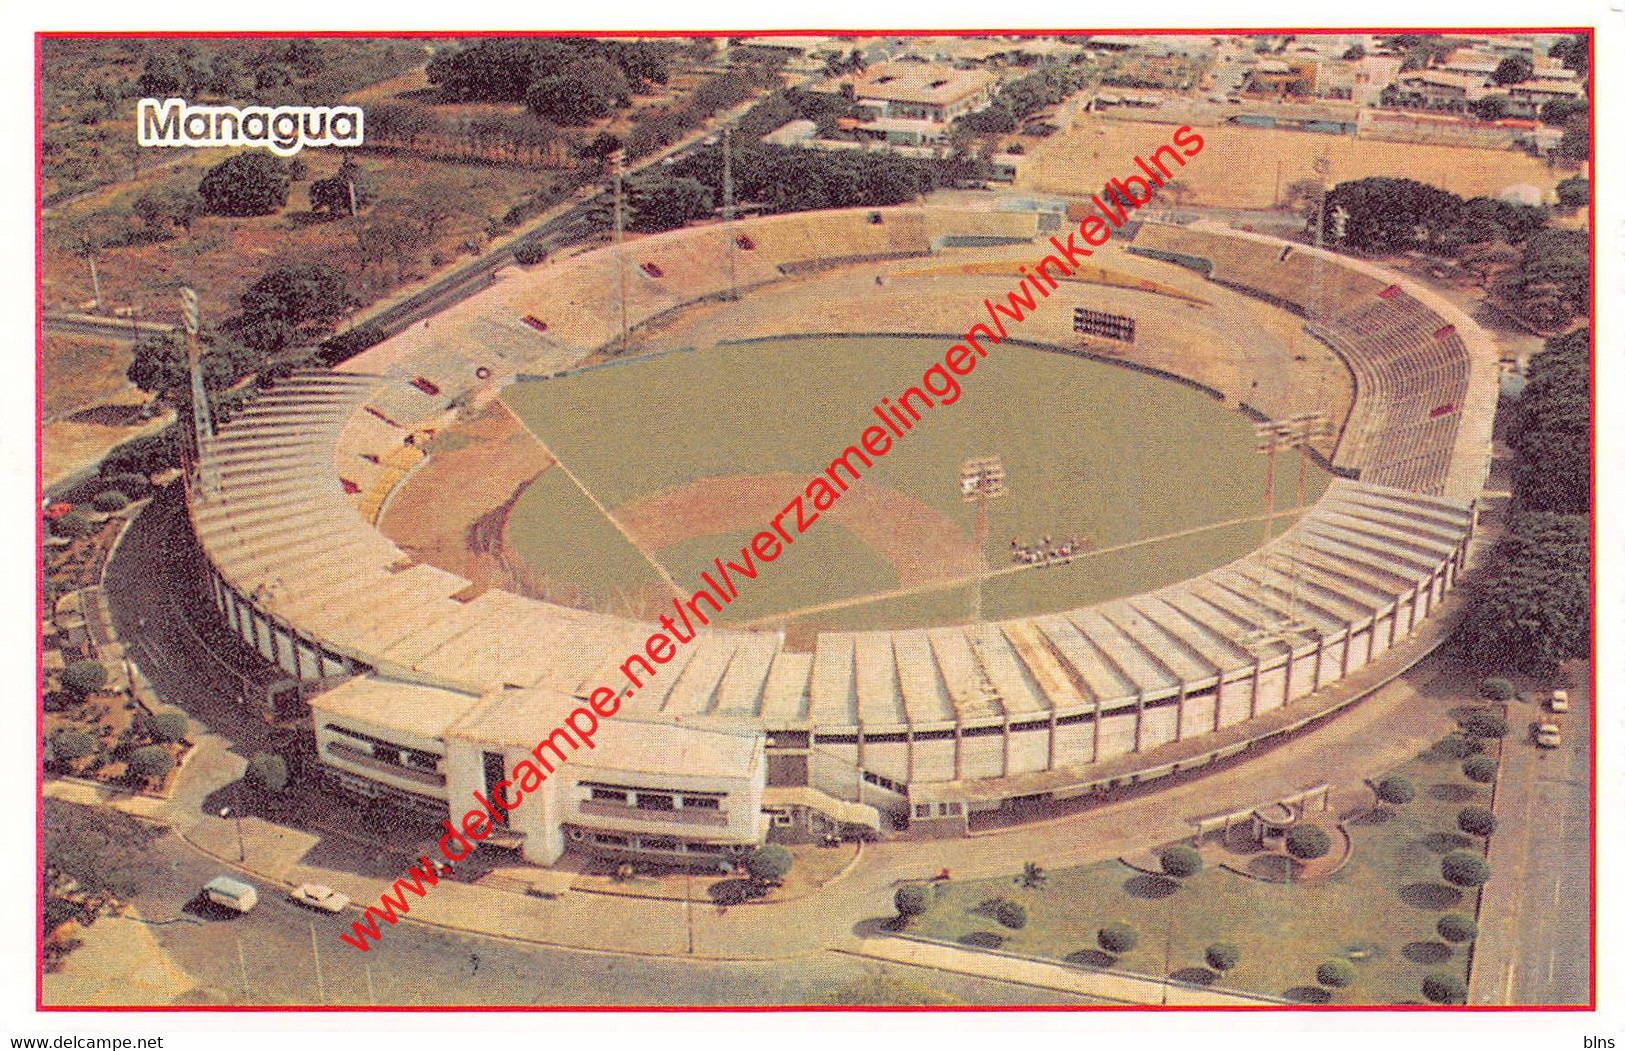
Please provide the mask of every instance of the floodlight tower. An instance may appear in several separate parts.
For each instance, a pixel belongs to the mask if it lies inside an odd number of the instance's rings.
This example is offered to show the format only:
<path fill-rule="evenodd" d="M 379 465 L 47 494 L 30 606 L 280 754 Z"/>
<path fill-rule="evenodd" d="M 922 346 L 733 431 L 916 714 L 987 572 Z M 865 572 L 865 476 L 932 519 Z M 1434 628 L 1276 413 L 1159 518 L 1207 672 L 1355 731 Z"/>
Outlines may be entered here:
<path fill-rule="evenodd" d="M 975 587 L 975 607 L 971 638 L 977 658 L 975 663 L 979 686 L 985 700 L 999 700 L 998 689 L 986 672 L 984 648 L 985 625 L 983 621 L 983 583 L 986 571 L 986 545 L 988 528 L 987 501 L 1001 497 L 1007 492 L 1001 456 L 993 455 L 967 459 L 961 465 L 959 475 L 961 496 L 964 501 L 977 504 Z M 956 778 L 958 774 L 958 753 L 956 749 Z"/>
<path fill-rule="evenodd" d="M 1324 413 L 1315 412 L 1298 414 L 1284 419 L 1255 424 L 1255 433 L 1260 441 L 1257 451 L 1267 456 L 1264 522 L 1264 544 L 1268 545 L 1273 534 L 1275 455 L 1281 451 L 1297 449 L 1300 453 L 1296 508 L 1304 505 L 1310 444 L 1314 439 L 1331 435 L 1333 429 Z M 1299 588 L 1299 578 L 1294 541 L 1286 545 L 1291 598 L 1288 613 L 1288 623 L 1295 622 Z M 1269 554 L 1263 552 L 1267 580 L 1271 565 Z"/>
<path fill-rule="evenodd" d="M 620 353 L 625 354 L 629 340 L 624 243 L 625 209 L 624 198 L 625 149 L 617 149 L 611 156 L 613 168 L 614 198 L 614 237 L 616 266 L 618 277 L 618 306 L 620 325 Z"/>
<path fill-rule="evenodd" d="M 725 233 L 728 239 L 727 252 L 729 275 L 729 301 L 737 299 L 737 273 L 736 258 L 738 236 L 735 227 L 735 213 L 734 192 L 731 163 L 731 141 L 732 123 L 727 123 L 722 128 L 722 153 L 723 167 L 722 178 L 723 200 L 723 214 Z"/>
<path fill-rule="evenodd" d="M 193 463 L 185 473 L 189 486 L 193 481 L 200 482 L 203 499 L 218 498 L 220 482 L 218 467 L 208 455 L 214 435 L 214 426 L 202 376 L 199 340 L 199 305 L 196 291 L 184 286 L 180 291 L 190 381 Z"/>

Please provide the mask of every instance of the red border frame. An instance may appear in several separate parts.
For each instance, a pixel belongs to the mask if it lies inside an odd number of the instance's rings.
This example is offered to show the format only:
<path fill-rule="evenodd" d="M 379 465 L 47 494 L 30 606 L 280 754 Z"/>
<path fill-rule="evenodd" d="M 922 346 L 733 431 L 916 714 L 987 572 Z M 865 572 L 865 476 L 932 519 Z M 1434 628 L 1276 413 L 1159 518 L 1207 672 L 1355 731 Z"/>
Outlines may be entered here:
<path fill-rule="evenodd" d="M 1591 384 L 1590 531 L 1591 693 L 1589 950 L 1589 1003 L 1581 1005 L 1326 1005 L 1317 1007 L 1137 1005 L 968 1005 L 964 1006 L 724 1005 L 537 1005 L 521 1007 L 493 1005 L 389 1006 L 175 1005 L 156 1006 L 50 1005 L 43 1004 L 43 932 L 36 921 L 35 1009 L 42 1012 L 99 1012 L 370 1013 L 381 1012 L 584 1013 L 1009 1012 L 1302 1012 L 1426 1012 L 1430 1013 L 1595 1012 L 1597 1008 L 1598 669 L 1596 485 L 1597 481 L 1597 326 L 1596 32 L 1595 27 L 1354 26 L 1348 27 L 1196 27 L 1091 29 L 1087 28 L 820 29 L 475 31 L 429 30 L 373 31 L 147 31 L 35 32 L 35 80 L 36 330 L 35 395 L 36 429 L 34 506 L 30 509 L 35 525 L 35 596 L 37 619 L 43 623 L 43 524 L 37 504 L 43 488 L 43 347 L 45 331 L 43 293 L 43 41 L 59 39 L 333 39 L 337 38 L 472 39 L 495 37 L 538 37 L 661 38 L 821 36 L 850 37 L 901 36 L 980 36 L 1121 35 L 1191 36 L 1292 34 L 1302 36 L 1401 33 L 1488 35 L 1523 33 L 1582 35 L 1588 40 L 1588 132 L 1590 136 L 1588 230 L 1590 236 L 1589 311 Z M 43 905 L 43 883 L 38 879 L 43 852 L 43 744 L 36 749 L 35 917 Z M 43 672 L 43 638 L 36 632 L 36 676 Z M 36 707 L 36 741 L 43 741 L 43 708 Z"/>

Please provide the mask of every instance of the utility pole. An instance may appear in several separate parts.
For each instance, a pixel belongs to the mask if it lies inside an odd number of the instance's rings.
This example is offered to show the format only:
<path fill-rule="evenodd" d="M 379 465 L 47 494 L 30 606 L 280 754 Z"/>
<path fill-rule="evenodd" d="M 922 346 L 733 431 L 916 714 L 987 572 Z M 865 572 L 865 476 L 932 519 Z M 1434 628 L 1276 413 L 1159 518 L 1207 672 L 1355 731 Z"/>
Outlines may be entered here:
<path fill-rule="evenodd" d="M 723 195 L 723 215 L 726 234 L 728 238 L 729 289 L 729 300 L 737 300 L 737 279 L 736 254 L 738 249 L 736 232 L 734 226 L 735 214 L 733 185 L 731 163 L 731 137 L 732 127 L 731 123 L 723 126 L 723 173 L 722 177 Z"/>
<path fill-rule="evenodd" d="M 614 183 L 614 236 L 616 267 L 618 274 L 618 303 L 620 323 L 620 351 L 623 355 L 628 348 L 629 334 L 626 295 L 626 276 L 624 254 L 624 175 L 625 149 L 617 149 L 612 155 Z"/>
<path fill-rule="evenodd" d="M 313 952 L 314 970 L 318 988 L 319 1004 L 325 1006 L 326 1002 L 324 983 L 319 958 L 319 950 L 313 920 L 309 927 Z"/>

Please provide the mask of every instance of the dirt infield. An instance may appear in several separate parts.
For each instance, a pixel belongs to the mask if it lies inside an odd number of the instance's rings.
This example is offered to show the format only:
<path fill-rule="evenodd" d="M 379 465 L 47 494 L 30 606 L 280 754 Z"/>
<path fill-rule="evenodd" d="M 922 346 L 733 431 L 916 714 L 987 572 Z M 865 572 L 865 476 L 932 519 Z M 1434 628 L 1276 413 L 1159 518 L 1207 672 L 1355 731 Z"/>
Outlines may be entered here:
<path fill-rule="evenodd" d="M 613 514 L 644 550 L 655 553 L 680 542 L 739 531 L 764 529 L 804 488 L 808 479 L 799 474 L 779 472 L 706 479 L 660 492 L 615 510 Z M 975 570 L 977 560 L 974 539 L 930 506 L 882 485 L 859 481 L 825 515 L 875 550 L 892 566 L 904 587 L 961 578 Z M 793 536 L 793 515 L 782 524 Z"/>

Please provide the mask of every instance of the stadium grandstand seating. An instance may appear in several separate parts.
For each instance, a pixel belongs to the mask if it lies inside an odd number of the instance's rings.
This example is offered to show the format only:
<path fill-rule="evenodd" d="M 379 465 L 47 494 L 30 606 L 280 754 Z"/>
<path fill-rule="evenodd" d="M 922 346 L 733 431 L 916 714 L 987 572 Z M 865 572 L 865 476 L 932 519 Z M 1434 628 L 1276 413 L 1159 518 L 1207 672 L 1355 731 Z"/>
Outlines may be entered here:
<path fill-rule="evenodd" d="M 1093 784 L 1091 765 L 1243 724 L 1364 666 L 1430 614 L 1459 571 L 1474 518 L 1468 503 L 1482 481 L 1478 430 L 1464 429 L 1463 415 L 1494 410 L 1477 363 L 1473 323 L 1410 287 L 1380 298 L 1391 281 L 1374 270 L 1272 241 L 1146 224 L 1137 240 L 1162 252 L 1209 259 L 1216 279 L 1297 304 L 1319 302 L 1310 328 L 1349 362 L 1359 388 L 1337 457 L 1362 477 L 1340 480 L 1283 536 L 1233 564 L 1154 592 L 1084 608 L 978 626 L 821 634 L 811 654 L 787 652 L 778 634 L 714 628 L 685 647 L 623 707 L 636 719 L 745 729 L 805 742 L 809 785 L 831 795 L 906 812 L 912 789 L 947 782 L 976 806 L 1035 792 L 1063 796 Z M 190 506 L 196 535 L 213 568 L 209 594 L 232 632 L 296 678 L 318 680 L 349 672 L 410 686 L 415 705 L 440 694 L 452 714 L 492 691 L 544 689 L 579 698 L 620 678 L 626 654 L 642 650 L 650 625 L 492 591 L 409 557 L 370 524 L 389 489 L 466 397 L 508 382 L 519 369 L 549 373 L 568 366 L 618 336 L 616 251 L 606 249 L 516 276 L 328 372 L 299 373 L 248 405 L 207 445 L 200 477 L 218 474 L 218 489 L 196 484 Z M 1035 236 L 1034 216 L 898 207 L 874 224 L 868 211 L 768 217 L 733 228 L 709 226 L 627 242 L 628 325 L 728 289 L 775 280 L 796 264 L 928 253 L 943 236 Z M 728 246 L 743 228 L 754 245 L 727 267 Z M 1323 280 L 1320 295 L 1306 295 L 1304 282 Z M 656 262 L 658 279 L 636 264 Z"/>

